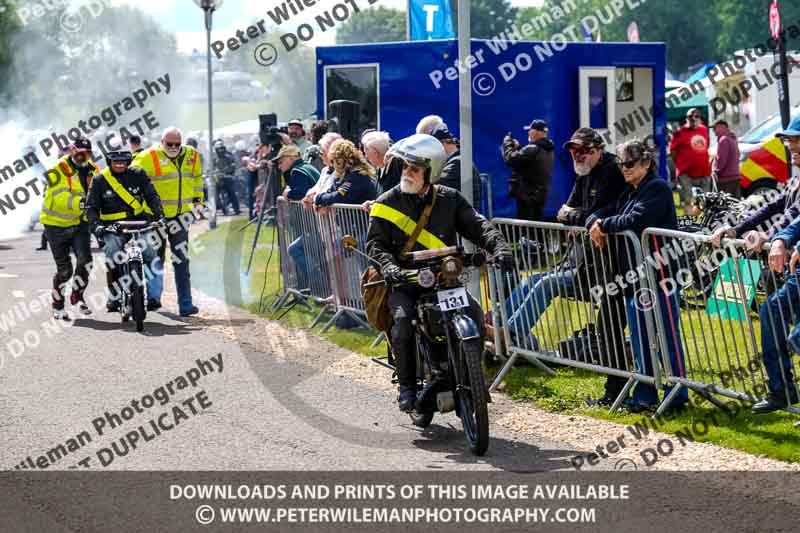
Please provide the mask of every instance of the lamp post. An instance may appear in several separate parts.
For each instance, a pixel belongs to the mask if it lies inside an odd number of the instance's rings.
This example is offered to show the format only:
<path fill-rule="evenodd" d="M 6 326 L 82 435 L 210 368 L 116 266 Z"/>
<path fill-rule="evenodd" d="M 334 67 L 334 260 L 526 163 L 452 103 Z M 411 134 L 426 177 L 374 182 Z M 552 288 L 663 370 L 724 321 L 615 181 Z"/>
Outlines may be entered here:
<path fill-rule="evenodd" d="M 205 25 L 207 33 L 207 67 L 208 89 L 208 126 L 207 149 L 207 158 L 204 165 L 204 169 L 209 178 L 208 190 L 209 198 L 207 199 L 210 210 L 209 225 L 210 229 L 216 229 L 216 185 L 213 178 L 213 172 L 209 172 L 208 168 L 213 171 L 213 157 L 212 144 L 213 138 L 212 83 L 211 48 L 211 38 L 212 20 L 213 12 L 223 4 L 224 0 L 193 0 L 205 12 Z"/>

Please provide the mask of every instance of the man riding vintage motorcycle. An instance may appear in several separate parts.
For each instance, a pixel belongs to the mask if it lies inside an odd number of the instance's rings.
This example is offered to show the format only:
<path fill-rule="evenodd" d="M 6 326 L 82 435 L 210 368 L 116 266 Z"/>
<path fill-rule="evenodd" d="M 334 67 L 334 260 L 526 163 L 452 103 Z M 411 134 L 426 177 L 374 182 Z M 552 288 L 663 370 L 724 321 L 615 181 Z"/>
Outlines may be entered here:
<path fill-rule="evenodd" d="M 149 178 L 143 170 L 130 167 L 133 156 L 129 150 L 118 150 L 107 153 L 108 167 L 93 180 L 88 196 L 87 209 L 88 221 L 94 232 L 103 245 L 108 264 L 113 267 L 108 270 L 109 300 L 106 307 L 109 312 L 118 311 L 120 305 L 119 294 L 113 288 L 119 277 L 119 270 L 115 259 L 124 246 L 125 237 L 114 232 L 114 224 L 124 221 L 143 221 L 152 220 L 161 221 L 161 227 L 165 226 L 163 209 L 158 195 Z M 143 260 L 152 267 L 147 269 L 148 295 L 147 310 L 157 310 L 160 306 L 160 300 L 162 289 L 159 278 L 152 275 L 152 270 L 161 268 L 155 249 L 150 242 L 143 242 Z"/>
<path fill-rule="evenodd" d="M 459 192 L 450 188 L 436 185 L 447 157 L 441 143 L 431 135 L 417 134 L 400 141 L 391 148 L 389 154 L 404 161 L 401 183 L 380 196 L 371 209 L 366 249 L 369 256 L 379 264 L 384 279 L 391 288 L 388 297 L 388 303 L 393 320 L 390 337 L 392 349 L 396 358 L 400 409 L 406 413 L 413 410 L 417 395 L 416 361 L 414 328 L 412 323 L 419 292 L 409 287 L 396 288 L 407 280 L 403 268 L 411 268 L 410 262 L 403 252 L 440 248 L 456 245 L 458 234 L 492 253 L 505 270 L 513 268 L 513 256 L 509 246 L 499 231 L 473 208 Z M 470 315 L 481 330 L 481 337 L 486 336 L 480 304 L 470 295 Z M 423 227 L 410 250 L 404 250 L 419 221 Z"/>

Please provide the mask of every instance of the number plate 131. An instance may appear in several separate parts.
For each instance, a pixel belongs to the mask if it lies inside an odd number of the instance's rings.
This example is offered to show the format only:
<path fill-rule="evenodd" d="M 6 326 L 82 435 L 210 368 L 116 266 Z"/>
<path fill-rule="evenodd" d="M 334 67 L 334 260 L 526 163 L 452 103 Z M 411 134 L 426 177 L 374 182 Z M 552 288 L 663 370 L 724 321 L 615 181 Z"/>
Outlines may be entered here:
<path fill-rule="evenodd" d="M 469 303 L 465 288 L 462 287 L 454 289 L 439 291 L 437 293 L 441 311 L 448 311 L 461 308 L 468 307 Z"/>

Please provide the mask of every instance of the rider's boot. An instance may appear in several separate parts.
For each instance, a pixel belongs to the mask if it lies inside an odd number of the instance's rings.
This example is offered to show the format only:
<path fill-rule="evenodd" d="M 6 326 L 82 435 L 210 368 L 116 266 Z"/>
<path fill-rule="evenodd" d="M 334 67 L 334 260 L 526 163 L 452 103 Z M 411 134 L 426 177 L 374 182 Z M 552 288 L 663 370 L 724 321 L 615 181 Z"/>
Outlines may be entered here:
<path fill-rule="evenodd" d="M 398 404 L 401 411 L 410 412 L 413 410 L 417 395 L 416 386 L 406 385 L 400 385 L 399 388 Z"/>

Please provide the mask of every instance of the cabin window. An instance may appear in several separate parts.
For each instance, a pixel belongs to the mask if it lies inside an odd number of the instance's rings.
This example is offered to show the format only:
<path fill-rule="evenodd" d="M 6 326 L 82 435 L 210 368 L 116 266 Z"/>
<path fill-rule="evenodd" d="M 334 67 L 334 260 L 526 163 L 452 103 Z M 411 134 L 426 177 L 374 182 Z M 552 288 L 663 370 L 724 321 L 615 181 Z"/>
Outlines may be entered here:
<path fill-rule="evenodd" d="M 360 132 L 368 128 L 379 129 L 379 66 L 375 65 L 354 65 L 325 67 L 325 110 L 326 118 L 329 118 L 330 108 L 328 103 L 338 100 L 347 100 L 358 104 L 357 130 Z"/>

